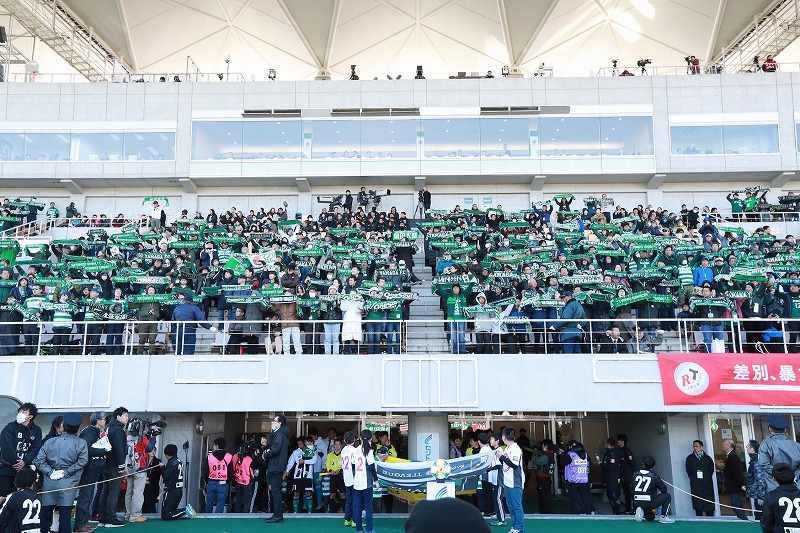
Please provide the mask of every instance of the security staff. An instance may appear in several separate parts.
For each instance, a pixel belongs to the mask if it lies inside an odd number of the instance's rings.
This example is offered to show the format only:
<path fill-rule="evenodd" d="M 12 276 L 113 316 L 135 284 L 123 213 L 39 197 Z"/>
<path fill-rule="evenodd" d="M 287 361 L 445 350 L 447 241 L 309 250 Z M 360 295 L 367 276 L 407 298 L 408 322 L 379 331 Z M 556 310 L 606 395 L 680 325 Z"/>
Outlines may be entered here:
<path fill-rule="evenodd" d="M 775 465 L 779 463 L 788 464 L 794 471 L 796 477 L 800 472 L 800 444 L 788 438 L 785 434 L 788 424 L 786 419 L 781 415 L 774 413 L 767 417 L 768 430 L 770 435 L 762 442 L 759 448 L 758 462 L 764 472 L 767 479 L 767 491 L 775 490 L 779 484 L 773 479 L 773 470 Z"/>
<path fill-rule="evenodd" d="M 175 309 L 172 314 L 172 320 L 178 322 L 176 329 L 176 355 L 191 355 L 195 354 L 196 334 L 197 324 L 215 333 L 218 329 L 205 321 L 205 317 L 200 309 L 193 302 L 193 297 L 191 293 L 185 293 L 183 300 Z"/>

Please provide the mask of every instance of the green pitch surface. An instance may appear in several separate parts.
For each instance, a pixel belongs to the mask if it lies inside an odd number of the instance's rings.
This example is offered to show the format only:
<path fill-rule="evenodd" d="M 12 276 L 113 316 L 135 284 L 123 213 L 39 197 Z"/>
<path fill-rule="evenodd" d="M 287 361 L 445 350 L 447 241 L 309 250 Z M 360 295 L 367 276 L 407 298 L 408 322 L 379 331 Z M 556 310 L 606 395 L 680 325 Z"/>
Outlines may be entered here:
<path fill-rule="evenodd" d="M 265 533 L 274 531 L 278 533 L 340 533 L 355 532 L 354 528 L 343 527 L 343 519 L 311 516 L 301 518 L 287 517 L 282 523 L 268 524 L 263 521 L 263 515 L 256 518 L 207 518 L 199 517 L 194 520 L 182 520 L 166 522 L 153 518 L 142 524 L 128 524 L 125 528 L 125 533 L 132 533 L 139 530 L 143 533 Z M 578 519 L 570 518 L 531 518 L 525 520 L 525 530 L 530 533 L 584 533 L 591 528 L 592 533 L 743 533 L 760 531 L 756 523 L 730 519 L 714 521 L 702 520 L 678 521 L 674 524 L 667 525 L 656 522 L 637 523 L 632 519 L 587 518 Z M 376 533 L 404 533 L 405 518 L 375 518 L 374 529 Z M 506 526 L 491 528 L 498 533 L 507 533 L 510 528 L 510 521 Z"/>

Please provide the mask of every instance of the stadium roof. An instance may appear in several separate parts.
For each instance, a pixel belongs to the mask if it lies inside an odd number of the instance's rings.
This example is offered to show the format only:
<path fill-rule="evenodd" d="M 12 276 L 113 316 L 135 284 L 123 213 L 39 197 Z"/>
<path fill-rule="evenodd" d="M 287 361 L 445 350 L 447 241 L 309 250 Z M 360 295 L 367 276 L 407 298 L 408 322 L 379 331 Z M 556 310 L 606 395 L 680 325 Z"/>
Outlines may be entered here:
<path fill-rule="evenodd" d="M 753 19 L 774 4 L 773 0 L 112 0 L 61 0 L 96 36 L 119 55 L 132 72 L 157 73 L 186 72 L 188 55 L 203 73 L 226 73 L 225 57 L 230 57 L 230 73 L 243 73 L 246 79 L 264 80 L 272 67 L 282 80 L 312 80 L 321 68 L 329 70 L 334 78 L 349 78 L 351 64 L 356 64 L 360 79 L 390 76 L 414 77 L 415 65 L 422 65 L 427 78 L 445 78 L 460 72 L 499 73 L 502 65 L 518 65 L 526 77 L 535 74 L 541 62 L 553 67 L 556 76 L 588 76 L 619 58 L 620 66 L 633 67 L 639 59 L 652 59 L 654 65 L 684 65 L 683 56 L 693 54 L 704 60 L 715 56 L 741 33 Z"/>

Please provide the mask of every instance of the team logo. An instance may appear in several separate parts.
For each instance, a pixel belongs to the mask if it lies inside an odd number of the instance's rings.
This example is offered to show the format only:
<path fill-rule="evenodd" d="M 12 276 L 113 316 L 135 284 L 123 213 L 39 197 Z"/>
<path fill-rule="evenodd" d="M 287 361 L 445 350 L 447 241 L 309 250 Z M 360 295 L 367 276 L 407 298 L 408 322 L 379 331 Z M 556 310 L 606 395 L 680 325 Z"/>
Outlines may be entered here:
<path fill-rule="evenodd" d="M 679 390 L 685 394 L 691 396 L 698 396 L 706 391 L 710 383 L 709 373 L 703 367 L 696 363 L 692 362 L 684 362 L 677 366 L 674 372 L 674 381 Z"/>
<path fill-rule="evenodd" d="M 447 497 L 447 487 L 443 487 L 443 488 L 439 490 L 436 494 L 434 498 L 434 500 L 438 500 L 443 499 Z"/>

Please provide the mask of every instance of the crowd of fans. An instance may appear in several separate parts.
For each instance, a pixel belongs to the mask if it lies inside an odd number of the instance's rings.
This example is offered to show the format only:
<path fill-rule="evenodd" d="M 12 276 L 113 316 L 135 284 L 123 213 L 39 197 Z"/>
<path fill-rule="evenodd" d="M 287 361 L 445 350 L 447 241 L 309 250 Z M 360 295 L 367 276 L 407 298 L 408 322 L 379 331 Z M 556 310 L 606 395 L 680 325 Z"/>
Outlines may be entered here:
<path fill-rule="evenodd" d="M 121 354 L 138 334 L 138 354 L 171 351 L 193 353 L 197 325 L 220 331 L 213 342 L 230 353 L 401 353 L 411 306 L 417 298 L 414 258 L 421 234 L 426 267 L 432 268 L 432 292 L 440 297 L 448 340 L 454 353 L 597 353 L 653 352 L 667 330 L 695 327 L 702 333 L 701 351 L 782 349 L 784 342 L 795 352 L 800 325 L 782 318 L 800 318 L 800 266 L 793 235 L 778 240 L 765 225 L 749 233 L 735 222 L 751 220 L 768 190 L 753 188 L 728 194 L 732 213 L 725 219 L 716 208 L 683 207 L 679 212 L 639 205 L 628 210 L 606 195 L 582 197 L 580 210 L 574 195 L 559 195 L 519 212 L 496 207 L 427 211 L 425 220 L 413 221 L 393 207 L 387 212 L 346 207 L 323 209 L 317 217 L 288 213 L 283 207 L 190 214 L 185 210 L 168 222 L 163 198 L 147 198 L 148 213 L 134 220 L 95 216 L 82 237 L 21 246 L 16 239 L 0 240 L 0 355 L 71 352 Z M 35 201 L 5 200 L 0 208 L 9 227 L 35 219 L 46 206 Z M 796 221 L 800 198 L 790 193 L 768 212 Z M 62 222 L 52 201 L 44 216 L 52 225 L 84 219 L 71 204 Z"/>

